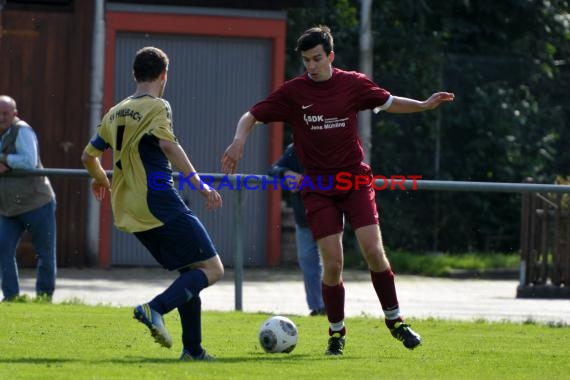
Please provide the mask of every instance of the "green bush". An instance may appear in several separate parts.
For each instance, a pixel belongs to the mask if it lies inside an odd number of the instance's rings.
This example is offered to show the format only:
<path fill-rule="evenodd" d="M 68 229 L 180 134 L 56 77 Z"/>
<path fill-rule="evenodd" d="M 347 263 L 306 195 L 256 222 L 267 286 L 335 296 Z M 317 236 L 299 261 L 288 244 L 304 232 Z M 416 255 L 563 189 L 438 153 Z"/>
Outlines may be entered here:
<path fill-rule="evenodd" d="M 449 276 L 453 271 L 462 270 L 481 272 L 497 269 L 510 269 L 515 270 L 519 268 L 520 259 L 518 254 L 484 253 L 446 254 L 448 253 L 436 254 L 419 254 L 401 251 L 396 251 L 389 254 L 389 259 L 395 272 L 403 274 L 412 274 L 441 277 L 442 276 Z"/>
<path fill-rule="evenodd" d="M 492 270 L 518 270 L 520 263 L 520 257 L 518 253 L 465 253 L 461 254 L 439 253 L 414 253 L 409 251 L 397 250 L 393 251 L 387 250 L 388 258 L 394 271 L 399 274 L 408 274 L 438 277 L 447 277 L 458 271 L 472 271 L 479 274 Z M 350 247 L 350 245 L 345 244 L 345 268 L 350 269 L 363 269 L 367 268 L 367 264 L 358 250 Z"/>

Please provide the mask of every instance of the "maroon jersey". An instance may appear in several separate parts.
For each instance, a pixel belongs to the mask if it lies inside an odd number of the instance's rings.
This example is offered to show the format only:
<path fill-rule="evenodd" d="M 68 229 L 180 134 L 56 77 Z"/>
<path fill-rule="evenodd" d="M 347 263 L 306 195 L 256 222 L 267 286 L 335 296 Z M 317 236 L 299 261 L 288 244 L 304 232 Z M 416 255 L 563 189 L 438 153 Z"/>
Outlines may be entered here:
<path fill-rule="evenodd" d="M 318 82 L 312 80 L 305 74 L 286 82 L 264 100 L 256 104 L 250 109 L 250 113 L 259 121 L 265 123 L 281 121 L 292 125 L 294 142 L 300 160 L 305 169 L 305 173 L 310 175 L 335 174 L 340 171 L 355 172 L 363 161 L 364 155 L 358 132 L 357 115 L 359 110 L 372 109 L 384 105 L 390 97 L 390 93 L 377 85 L 361 73 L 344 71 L 334 68 L 330 80 Z"/>

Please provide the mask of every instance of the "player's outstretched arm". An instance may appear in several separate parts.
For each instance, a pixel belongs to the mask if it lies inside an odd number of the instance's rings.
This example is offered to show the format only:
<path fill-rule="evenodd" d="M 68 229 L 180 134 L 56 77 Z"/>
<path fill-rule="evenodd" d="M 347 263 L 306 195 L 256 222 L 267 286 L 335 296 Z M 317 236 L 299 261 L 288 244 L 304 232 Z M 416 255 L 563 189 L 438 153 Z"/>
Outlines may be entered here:
<path fill-rule="evenodd" d="M 193 185 L 196 189 L 200 189 L 200 193 L 205 197 L 206 203 L 207 210 L 214 210 L 222 207 L 222 197 L 217 191 L 205 183 L 202 182 L 197 172 L 182 147 L 177 143 L 161 139 L 159 145 L 164 154 L 174 167 L 183 172 L 184 176 L 189 177 Z"/>
<path fill-rule="evenodd" d="M 221 160 L 222 172 L 228 174 L 234 174 L 237 169 L 237 165 L 242 156 L 246 141 L 248 136 L 251 132 L 257 121 L 253 115 L 248 111 L 242 116 L 238 122 L 233 142 L 228 146 L 223 155 Z"/>
<path fill-rule="evenodd" d="M 386 111 L 392 113 L 412 113 L 435 109 L 441 104 L 445 102 L 450 102 L 454 100 L 454 94 L 446 92 L 438 92 L 433 94 L 427 99 L 423 101 L 403 97 L 395 96 L 394 95 L 392 103 Z"/>

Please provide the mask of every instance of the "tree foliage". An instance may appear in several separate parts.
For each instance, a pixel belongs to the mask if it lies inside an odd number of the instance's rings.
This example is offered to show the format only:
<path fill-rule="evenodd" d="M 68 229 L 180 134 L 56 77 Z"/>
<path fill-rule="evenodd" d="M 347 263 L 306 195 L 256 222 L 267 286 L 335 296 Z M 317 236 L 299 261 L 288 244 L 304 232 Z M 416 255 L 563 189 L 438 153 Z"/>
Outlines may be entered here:
<path fill-rule="evenodd" d="M 409 115 L 382 114 L 374 117 L 371 164 L 377 174 L 422 174 L 424 179 L 512 182 L 520 182 L 529 176 L 538 182 L 553 183 L 557 175 L 570 175 L 569 125 L 570 103 L 570 2 L 566 0 L 502 0 L 449 0 L 385 0 L 373 3 L 372 20 L 374 43 L 374 81 L 396 95 L 422 99 L 439 90 L 454 91 L 457 100 L 433 112 Z M 422 250 L 462 251 L 469 250 L 517 250 L 519 246 L 520 196 L 516 194 L 411 192 L 380 192 L 378 196 L 386 243 L 392 247 Z M 307 27 L 320 23 L 330 25 L 335 37 L 336 66 L 358 70 L 358 32 L 359 2 L 355 0 L 322 0 L 320 6 L 295 9 L 289 13 L 288 47 L 294 48 L 294 39 Z M 288 63 L 288 78 L 300 71 L 298 55 L 291 50 Z"/>

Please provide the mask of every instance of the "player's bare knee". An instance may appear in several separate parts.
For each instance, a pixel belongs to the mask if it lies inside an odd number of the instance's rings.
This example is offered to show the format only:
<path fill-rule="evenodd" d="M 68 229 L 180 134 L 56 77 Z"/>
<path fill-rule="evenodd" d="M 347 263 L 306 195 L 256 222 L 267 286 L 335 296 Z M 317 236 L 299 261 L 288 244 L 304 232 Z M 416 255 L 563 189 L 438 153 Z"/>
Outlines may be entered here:
<path fill-rule="evenodd" d="M 219 257 L 217 255 L 207 260 L 193 265 L 194 268 L 201 269 L 205 274 L 208 280 L 208 284 L 212 285 L 221 279 L 224 275 L 224 267 Z"/>
<path fill-rule="evenodd" d="M 202 269 L 204 272 L 208 280 L 208 286 L 210 286 L 214 284 L 218 281 L 223 277 L 224 273 L 223 268 L 220 272 L 220 270 L 209 269 L 211 270 L 206 269 Z"/>
<path fill-rule="evenodd" d="M 219 265 L 214 265 L 210 268 L 209 269 L 208 278 L 211 286 L 212 283 L 213 284 L 223 278 L 225 272 L 224 269 L 223 265 L 219 261 Z"/>
<path fill-rule="evenodd" d="M 343 265 L 341 261 L 333 261 L 331 262 L 327 262 L 323 263 L 323 276 L 325 276 L 329 278 L 340 278 L 342 271 L 342 269 Z"/>
<path fill-rule="evenodd" d="M 386 256 L 383 247 L 378 245 L 379 244 L 372 244 L 368 245 L 361 245 L 362 253 L 367 260 L 368 261 L 370 260 L 381 259 L 381 260 Z"/>

